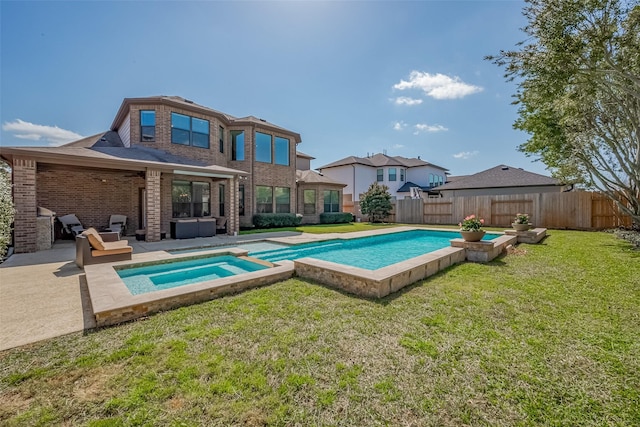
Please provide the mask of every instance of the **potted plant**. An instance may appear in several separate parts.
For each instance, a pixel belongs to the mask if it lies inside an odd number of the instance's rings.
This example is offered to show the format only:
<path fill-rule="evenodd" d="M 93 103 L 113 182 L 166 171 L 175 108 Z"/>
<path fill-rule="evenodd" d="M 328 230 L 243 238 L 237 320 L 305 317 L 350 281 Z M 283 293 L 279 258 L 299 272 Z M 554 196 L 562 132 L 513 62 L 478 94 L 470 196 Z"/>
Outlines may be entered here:
<path fill-rule="evenodd" d="M 459 224 L 460 228 L 460 232 L 464 240 L 470 242 L 475 242 L 480 241 L 484 237 L 485 231 L 480 229 L 484 223 L 484 220 L 479 218 L 472 214 L 464 218 Z"/>
<path fill-rule="evenodd" d="M 517 231 L 525 231 L 529 230 L 530 226 L 529 220 L 530 220 L 529 214 L 523 213 L 518 213 L 515 218 L 512 224 L 512 227 Z"/>

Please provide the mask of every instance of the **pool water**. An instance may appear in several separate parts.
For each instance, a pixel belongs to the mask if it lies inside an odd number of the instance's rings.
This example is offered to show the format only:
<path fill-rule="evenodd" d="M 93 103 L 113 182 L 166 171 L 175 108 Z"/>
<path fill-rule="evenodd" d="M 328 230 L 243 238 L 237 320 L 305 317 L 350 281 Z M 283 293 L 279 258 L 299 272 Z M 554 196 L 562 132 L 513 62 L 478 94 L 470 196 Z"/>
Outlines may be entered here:
<path fill-rule="evenodd" d="M 305 257 L 309 257 L 370 270 L 374 270 L 416 257 L 430 252 L 450 246 L 450 240 L 461 237 L 459 232 L 420 230 L 412 230 L 403 232 L 353 239 L 340 239 L 296 245 L 283 248 L 261 251 L 253 251 L 249 253 L 251 256 L 272 262 L 284 260 L 293 260 Z M 486 233 L 483 240 L 492 240 L 499 235 Z"/>
<path fill-rule="evenodd" d="M 269 267 L 233 256 L 223 255 L 202 257 L 181 261 L 176 261 L 160 263 L 150 263 L 129 268 L 120 268 L 116 271 L 131 293 L 135 295 L 192 284 L 264 269 Z"/>

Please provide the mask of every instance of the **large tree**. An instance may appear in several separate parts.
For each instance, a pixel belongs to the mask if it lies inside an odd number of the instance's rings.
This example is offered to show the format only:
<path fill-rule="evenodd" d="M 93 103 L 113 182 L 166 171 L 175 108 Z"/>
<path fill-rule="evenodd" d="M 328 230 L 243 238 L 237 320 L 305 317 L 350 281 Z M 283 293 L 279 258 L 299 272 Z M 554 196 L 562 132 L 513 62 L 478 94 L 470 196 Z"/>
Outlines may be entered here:
<path fill-rule="evenodd" d="M 529 22 L 523 31 L 530 37 L 518 45 L 518 50 L 501 51 L 499 55 L 487 57 L 506 70 L 506 78 L 517 83 L 515 102 L 519 107 L 519 117 L 513 127 L 530 133 L 530 139 L 519 147 L 522 152 L 538 157 L 556 177 L 566 182 L 580 183 L 600 191 L 616 202 L 620 209 L 631 216 L 636 224 L 640 224 L 640 6 L 637 1 L 611 0 L 528 0 L 523 13 Z"/>

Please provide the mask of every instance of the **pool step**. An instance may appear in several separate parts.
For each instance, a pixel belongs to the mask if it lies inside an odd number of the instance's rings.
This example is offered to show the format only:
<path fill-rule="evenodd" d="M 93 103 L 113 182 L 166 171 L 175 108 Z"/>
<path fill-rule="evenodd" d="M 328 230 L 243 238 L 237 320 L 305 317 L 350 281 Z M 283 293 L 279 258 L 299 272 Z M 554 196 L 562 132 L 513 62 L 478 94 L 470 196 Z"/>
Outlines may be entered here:
<path fill-rule="evenodd" d="M 333 242 L 312 246 L 314 247 L 298 247 L 294 246 L 287 248 L 267 251 L 251 252 L 250 255 L 257 258 L 272 262 L 282 260 L 303 257 L 306 253 L 306 255 L 320 251 L 327 248 L 341 246 L 345 243 L 343 242 Z"/>

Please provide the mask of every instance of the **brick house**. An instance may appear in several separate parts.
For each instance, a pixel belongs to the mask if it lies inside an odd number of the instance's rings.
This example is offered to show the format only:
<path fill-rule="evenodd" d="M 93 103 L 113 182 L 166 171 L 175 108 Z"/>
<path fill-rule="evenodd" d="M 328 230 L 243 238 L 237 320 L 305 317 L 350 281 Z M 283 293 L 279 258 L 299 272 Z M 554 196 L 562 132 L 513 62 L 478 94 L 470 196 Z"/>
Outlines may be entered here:
<path fill-rule="evenodd" d="M 145 228 L 147 241 L 156 241 L 168 230 L 172 218 L 223 217 L 227 219 L 226 232 L 233 235 L 242 226 L 251 226 L 253 214 L 264 212 L 296 212 L 298 201 L 296 178 L 296 146 L 302 141 L 299 134 L 252 116 L 237 118 L 174 96 L 124 99 L 108 131 L 58 147 L 0 147 L 0 157 L 11 165 L 16 215 L 14 225 L 14 244 L 16 253 L 37 251 L 37 218 L 38 206 L 53 210 L 58 216 L 74 213 L 85 226 L 104 227 L 112 213 L 128 216 L 128 234 Z"/>
<path fill-rule="evenodd" d="M 335 213 L 343 211 L 343 189 L 346 185 L 332 179 L 312 170 L 309 162 L 315 158 L 298 151 L 296 160 L 297 168 L 296 175 L 298 203 L 296 212 L 302 214 L 301 224 L 315 224 L 320 222 L 320 213 L 331 212 Z"/>

